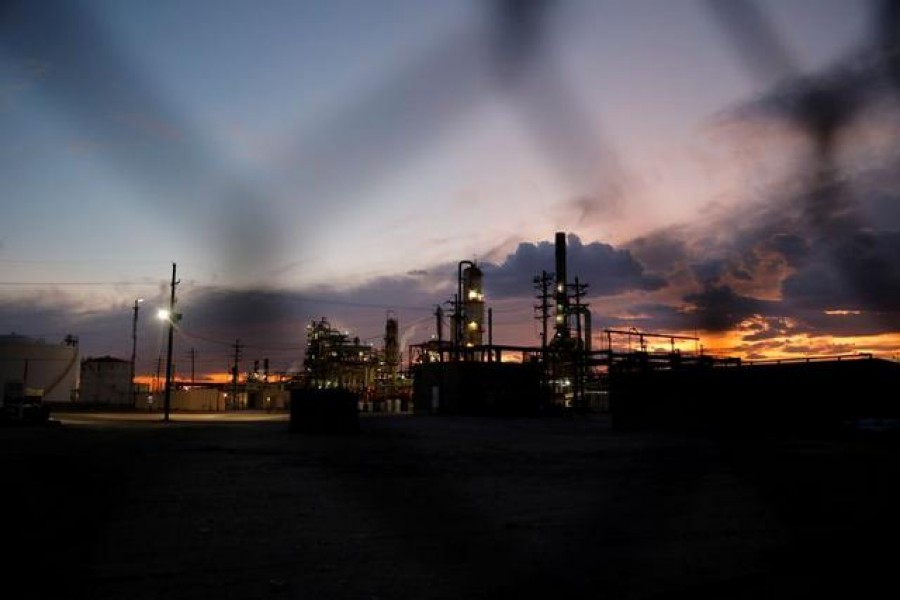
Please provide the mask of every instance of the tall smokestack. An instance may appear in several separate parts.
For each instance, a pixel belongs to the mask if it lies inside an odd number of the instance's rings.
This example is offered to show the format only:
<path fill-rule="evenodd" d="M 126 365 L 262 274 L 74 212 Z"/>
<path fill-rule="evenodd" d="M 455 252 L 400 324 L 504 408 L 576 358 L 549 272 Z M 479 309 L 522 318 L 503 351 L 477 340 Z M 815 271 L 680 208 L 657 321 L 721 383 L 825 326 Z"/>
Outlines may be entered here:
<path fill-rule="evenodd" d="M 398 369 L 400 360 L 399 353 L 399 330 L 397 318 L 389 312 L 386 321 L 384 343 L 385 363 L 392 378 Z"/>
<path fill-rule="evenodd" d="M 568 312 L 567 278 L 566 257 L 567 252 L 566 245 L 566 232 L 557 232 L 555 237 L 556 279 L 556 337 L 569 337 L 567 316 Z"/>

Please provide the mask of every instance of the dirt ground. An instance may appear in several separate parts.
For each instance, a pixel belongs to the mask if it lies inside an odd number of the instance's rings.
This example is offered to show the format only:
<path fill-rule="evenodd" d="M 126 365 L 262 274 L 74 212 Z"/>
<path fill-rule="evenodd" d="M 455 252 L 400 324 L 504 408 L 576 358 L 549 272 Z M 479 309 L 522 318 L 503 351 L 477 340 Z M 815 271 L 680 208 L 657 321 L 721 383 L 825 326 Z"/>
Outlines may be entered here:
<path fill-rule="evenodd" d="M 229 422 L 161 422 L 65 423 L 58 427 L 0 428 L 4 475 L 2 489 L 3 597 L 119 599 L 282 598 L 513 598 L 519 596 L 565 598 L 812 598 L 844 593 L 857 597 L 893 595 L 897 557 L 900 444 L 896 438 L 874 433 L 830 439 L 721 440 L 672 434 L 614 432 L 603 415 L 526 419 L 364 415 L 357 435 L 319 436 L 290 432 L 287 421 Z"/>

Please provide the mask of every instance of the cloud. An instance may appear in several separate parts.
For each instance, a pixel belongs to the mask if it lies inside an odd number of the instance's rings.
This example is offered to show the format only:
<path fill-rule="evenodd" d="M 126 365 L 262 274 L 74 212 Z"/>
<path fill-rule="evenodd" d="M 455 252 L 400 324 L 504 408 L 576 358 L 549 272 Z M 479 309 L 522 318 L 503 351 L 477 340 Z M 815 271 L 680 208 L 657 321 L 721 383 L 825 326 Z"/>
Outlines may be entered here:
<path fill-rule="evenodd" d="M 736 328 L 747 318 L 790 319 L 796 332 L 822 333 L 835 328 L 846 334 L 856 327 L 859 334 L 896 331 L 900 323 L 900 231 L 875 229 L 876 223 L 852 223 L 853 227 L 826 236 L 790 209 L 782 211 L 775 202 L 754 209 L 736 208 L 729 217 L 711 225 L 718 235 L 710 237 L 702 227 L 660 231 L 658 237 L 650 234 L 628 245 L 650 270 L 669 281 L 669 288 L 657 299 L 681 310 L 674 313 L 649 312 L 655 317 L 644 321 L 646 327 L 676 327 L 693 328 L 720 331 Z M 859 310 L 862 314 L 840 320 L 824 314 L 829 309 Z"/>
<path fill-rule="evenodd" d="M 406 344 L 428 339 L 434 328 L 436 305 L 446 305 L 456 291 L 458 264 L 453 262 L 401 274 L 378 277 L 353 286 L 339 285 L 287 289 L 204 285 L 186 281 L 177 290 L 176 312 L 182 315 L 176 326 L 176 346 L 183 350 L 193 347 L 208 360 L 215 356 L 215 370 L 224 369 L 237 339 L 248 353 L 267 354 L 277 369 L 278 360 L 291 365 L 302 357 L 306 323 L 322 318 L 362 339 L 380 343 L 388 313 L 399 319 Z M 108 354 L 125 358 L 130 352 L 133 289 L 124 301 L 122 290 L 108 290 L 102 303 L 89 299 L 82 293 L 45 289 L 30 295 L 26 291 L 18 301 L 8 298 L 0 303 L 0 326 L 28 335 L 48 333 L 60 339 L 69 333 L 82 336 L 84 355 Z M 568 258 L 570 278 L 577 276 L 590 284 L 589 294 L 594 297 L 647 292 L 663 288 L 665 280 L 647 273 L 629 251 L 598 242 L 584 244 L 574 235 L 568 237 Z M 555 247 L 551 242 L 522 243 L 499 264 L 483 263 L 488 306 L 494 306 L 505 315 L 524 313 L 520 328 L 528 329 L 533 294 L 532 281 L 537 272 L 554 269 Z M 168 286 L 162 282 L 141 307 L 139 326 L 139 368 L 149 369 L 163 350 L 163 327 L 154 318 L 155 307 L 168 304 Z M 529 337 L 504 324 L 501 328 L 518 341 Z M 615 324 L 615 319 L 601 322 Z"/>
<path fill-rule="evenodd" d="M 770 317 L 759 315 L 753 315 L 737 325 L 736 330 L 740 333 L 742 341 L 749 342 L 757 342 L 767 340 L 773 340 L 786 338 L 800 333 L 796 323 L 792 319 L 780 316 Z"/>
<path fill-rule="evenodd" d="M 682 308 L 679 304 L 659 302 L 650 302 L 646 303 L 628 303 L 626 307 L 611 311 L 602 306 L 593 306 L 595 331 L 605 328 L 618 329 L 634 327 L 644 331 L 678 331 L 688 329 L 688 324 Z"/>
<path fill-rule="evenodd" d="M 790 233 L 775 233 L 760 246 L 781 256 L 785 261 L 787 265 L 793 268 L 799 267 L 809 254 L 809 246 L 806 240 L 802 237 L 796 234 Z"/>
<path fill-rule="evenodd" d="M 770 314 L 777 309 L 777 303 L 769 302 L 737 294 L 728 286 L 706 285 L 702 291 L 686 295 L 683 300 L 687 303 L 686 312 L 688 320 L 694 327 L 708 331 L 726 331 L 736 327 L 747 318 L 759 314 Z"/>
<path fill-rule="evenodd" d="M 823 240 L 815 242 L 799 267 L 783 281 L 782 288 L 785 302 L 797 307 L 809 309 L 854 309 L 895 315 L 890 319 L 889 327 L 900 327 L 900 273 L 897 266 L 900 262 L 900 232 L 859 231 L 827 242 Z"/>
<path fill-rule="evenodd" d="M 617 249 L 608 244 L 597 242 L 583 244 L 578 236 L 570 234 L 567 239 L 567 269 L 570 282 L 577 276 L 581 282 L 590 283 L 588 293 L 593 296 L 613 296 L 631 291 L 652 291 L 666 286 L 666 281 L 660 277 L 646 273 L 641 263 L 626 249 Z M 523 243 L 499 265 L 483 264 L 486 292 L 496 297 L 529 296 L 533 294 L 533 278 L 543 271 L 552 272 L 555 268 L 555 243 L 544 241 L 536 243 Z"/>
<path fill-rule="evenodd" d="M 799 105 L 807 89 L 787 89 L 729 113 L 723 120 L 734 134 L 750 133 L 749 148 L 743 148 L 744 135 L 731 135 L 736 154 L 744 150 L 755 156 L 762 148 L 769 155 L 793 157 L 787 168 L 760 173 L 739 192 L 730 206 L 681 226 L 652 232 L 623 245 L 652 273 L 665 279 L 669 285 L 652 299 L 682 310 L 642 321 L 647 327 L 672 326 L 672 318 L 682 316 L 684 326 L 695 324 L 717 330 L 739 326 L 742 318 L 789 319 L 794 334 L 826 335 L 830 331 L 861 335 L 898 331 L 900 324 L 900 149 L 896 135 L 900 130 L 900 105 L 896 100 L 867 95 L 865 103 L 853 108 L 852 118 L 840 119 L 832 133 L 802 119 L 815 117 L 815 109 Z M 851 309 L 861 311 L 856 315 L 825 315 L 828 309 Z M 761 122 L 765 138 L 761 147 L 757 128 L 762 117 L 776 117 Z M 776 334 L 778 327 L 763 332 L 744 332 L 759 337 Z M 827 144 L 828 153 L 817 153 L 815 144 Z M 821 135 L 833 136 L 826 141 L 816 138 Z"/>
<path fill-rule="evenodd" d="M 688 257 L 688 243 L 686 239 L 687 233 L 685 227 L 670 227 L 630 241 L 626 246 L 634 257 L 653 271 L 669 273 L 675 270 L 677 266 Z"/>
<path fill-rule="evenodd" d="M 120 114 L 113 119 L 135 130 L 160 138 L 170 141 L 180 141 L 183 137 L 183 133 L 174 125 L 166 119 L 143 113 L 131 112 Z"/>

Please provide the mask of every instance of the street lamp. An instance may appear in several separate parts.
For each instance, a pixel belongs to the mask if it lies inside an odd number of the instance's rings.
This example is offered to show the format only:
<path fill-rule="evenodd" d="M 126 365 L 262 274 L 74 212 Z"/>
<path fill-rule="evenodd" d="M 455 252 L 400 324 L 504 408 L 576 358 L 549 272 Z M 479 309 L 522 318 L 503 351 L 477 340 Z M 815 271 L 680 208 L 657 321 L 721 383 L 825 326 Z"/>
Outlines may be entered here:
<path fill-rule="evenodd" d="M 158 319 L 168 322 L 168 343 L 166 363 L 165 395 L 164 398 L 164 421 L 169 421 L 169 416 L 171 392 L 171 386 L 173 366 L 172 358 L 173 350 L 173 337 L 174 323 L 180 320 L 182 315 L 166 309 L 160 309 L 157 314 Z"/>
<path fill-rule="evenodd" d="M 133 307 L 132 340 L 133 344 L 130 369 L 130 386 L 131 400 L 136 406 L 136 392 L 134 378 L 135 380 L 136 348 L 137 326 L 139 305 L 143 302 L 144 298 L 135 298 Z"/>

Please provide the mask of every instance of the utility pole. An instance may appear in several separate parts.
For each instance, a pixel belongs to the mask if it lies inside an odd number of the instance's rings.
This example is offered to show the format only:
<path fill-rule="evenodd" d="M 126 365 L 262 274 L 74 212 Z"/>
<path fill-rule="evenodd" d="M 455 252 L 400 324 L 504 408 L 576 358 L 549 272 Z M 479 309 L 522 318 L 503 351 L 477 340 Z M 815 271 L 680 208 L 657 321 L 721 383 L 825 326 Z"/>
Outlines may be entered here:
<path fill-rule="evenodd" d="M 583 342 L 582 338 L 581 315 L 581 308 L 589 306 L 586 304 L 582 304 L 581 299 L 585 294 L 588 284 L 583 284 L 579 282 L 579 278 L 575 276 L 574 284 L 569 284 L 568 286 L 572 291 L 571 295 L 574 300 L 574 311 L 576 315 L 576 332 L 579 343 Z"/>
<path fill-rule="evenodd" d="M 195 385 L 195 361 L 196 355 L 195 350 L 193 347 L 190 349 L 191 367 L 191 387 L 193 388 Z"/>
<path fill-rule="evenodd" d="M 132 337 L 132 349 L 130 371 L 130 385 L 131 401 L 136 407 L 135 369 L 136 361 L 136 349 L 137 327 L 139 304 L 143 302 L 143 298 L 135 298 L 133 306 Z"/>
<path fill-rule="evenodd" d="M 162 356 L 161 353 L 158 357 L 157 363 L 156 374 L 154 382 L 154 393 L 157 393 L 160 389 L 161 366 L 162 364 Z"/>
<path fill-rule="evenodd" d="M 168 314 L 168 335 L 167 358 L 166 377 L 164 403 L 164 421 L 168 423 L 169 419 L 171 392 L 173 339 L 174 331 L 174 322 L 177 318 L 174 311 L 176 286 L 181 282 L 176 280 L 176 263 L 172 262 L 172 275 L 170 287 L 170 298 Z"/>
<path fill-rule="evenodd" d="M 460 313 L 460 303 L 458 294 L 454 294 L 453 299 L 449 302 L 452 307 L 452 311 L 450 320 L 452 324 L 451 335 L 451 343 L 453 350 L 453 359 L 458 360 L 460 355 L 459 348 L 461 341 L 459 324 L 461 323 L 462 316 Z"/>
<path fill-rule="evenodd" d="M 573 306 L 576 317 L 576 335 L 575 358 L 575 386 L 574 390 L 575 394 L 575 404 L 576 408 L 583 408 L 584 400 L 584 364 L 585 348 L 588 344 L 582 339 L 582 309 L 589 305 L 580 303 L 588 285 L 580 283 L 579 278 L 575 276 L 574 283 L 567 286 L 572 289 L 572 296 L 574 300 Z"/>
<path fill-rule="evenodd" d="M 237 393 L 237 387 L 239 367 L 239 361 L 241 357 L 241 343 L 240 339 L 237 339 L 234 345 L 234 351 L 232 371 L 232 405 L 234 408 L 238 408 Z"/>
<path fill-rule="evenodd" d="M 541 303 L 533 307 L 539 314 L 534 318 L 541 321 L 541 345 L 542 353 L 546 353 L 547 345 L 547 335 L 549 312 L 550 288 L 552 284 L 552 275 L 543 270 L 540 275 L 534 277 L 533 282 L 538 293 L 536 297 Z"/>

